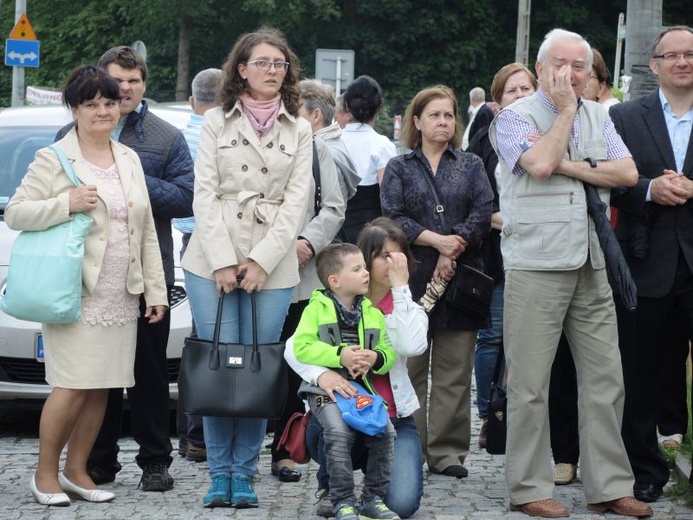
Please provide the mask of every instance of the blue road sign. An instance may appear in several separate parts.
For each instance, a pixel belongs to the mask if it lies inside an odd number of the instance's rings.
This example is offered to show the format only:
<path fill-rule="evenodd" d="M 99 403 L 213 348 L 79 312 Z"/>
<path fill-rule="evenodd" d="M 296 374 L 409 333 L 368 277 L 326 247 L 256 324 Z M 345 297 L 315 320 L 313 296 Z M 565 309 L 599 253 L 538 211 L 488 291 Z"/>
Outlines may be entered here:
<path fill-rule="evenodd" d="M 31 67 L 35 68 L 39 67 L 39 54 L 40 42 L 36 40 L 7 39 L 5 49 L 5 65 L 10 66 Z"/>

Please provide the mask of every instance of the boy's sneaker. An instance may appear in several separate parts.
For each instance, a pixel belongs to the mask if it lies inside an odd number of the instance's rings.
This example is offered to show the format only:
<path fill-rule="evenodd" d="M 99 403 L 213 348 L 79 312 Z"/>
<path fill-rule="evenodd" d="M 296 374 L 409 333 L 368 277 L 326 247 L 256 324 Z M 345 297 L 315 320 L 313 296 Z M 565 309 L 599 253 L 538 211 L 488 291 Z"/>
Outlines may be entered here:
<path fill-rule="evenodd" d="M 326 518 L 330 518 L 335 516 L 334 511 L 334 507 L 331 501 L 330 496 L 329 489 L 321 489 L 316 492 L 315 496 L 317 499 L 316 506 L 317 504 L 316 513 L 317 515 Z"/>
<path fill-rule="evenodd" d="M 258 498 L 254 491 L 251 478 L 239 473 L 231 475 L 231 506 L 235 508 L 253 508 L 258 507 Z"/>
<path fill-rule="evenodd" d="M 362 520 L 400 520 L 400 517 L 389 509 L 378 496 L 374 496 L 368 503 L 362 505 L 359 511 L 359 518 Z"/>
<path fill-rule="evenodd" d="M 149 491 L 164 492 L 172 489 L 174 484 L 174 478 L 169 474 L 167 465 L 162 463 L 157 464 L 152 464 L 144 467 L 142 476 L 138 487 L 141 487 L 143 491 Z"/>
<path fill-rule="evenodd" d="M 227 507 L 231 505 L 231 478 L 227 475 L 224 474 L 220 475 L 216 475 L 213 477 L 208 491 L 203 498 L 203 506 L 206 508 L 223 507 Z"/>
<path fill-rule="evenodd" d="M 348 502 L 341 502 L 335 506 L 333 510 L 336 520 L 359 520 L 360 517 L 357 514 L 353 504 Z"/>

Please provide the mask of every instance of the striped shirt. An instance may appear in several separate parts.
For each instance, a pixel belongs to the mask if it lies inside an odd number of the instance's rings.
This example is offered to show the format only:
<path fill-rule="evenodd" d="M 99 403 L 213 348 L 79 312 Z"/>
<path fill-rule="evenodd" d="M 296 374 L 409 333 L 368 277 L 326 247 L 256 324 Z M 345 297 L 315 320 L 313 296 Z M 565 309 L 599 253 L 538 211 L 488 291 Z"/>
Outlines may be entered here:
<path fill-rule="evenodd" d="M 520 174 L 525 171 L 519 164 L 520 156 L 534 144 L 527 136 L 539 133 L 538 128 L 524 119 L 512 110 L 502 110 L 496 118 L 496 136 L 499 155 L 512 170 L 514 174 Z M 603 130 L 603 136 L 607 143 L 607 160 L 611 161 L 632 156 L 616 131 L 611 118 L 607 116 Z M 574 143 L 577 147 L 580 134 L 580 109 L 583 100 L 578 99 L 578 109 L 574 118 L 571 133 Z M 558 110 L 540 88 L 535 95 L 553 112 L 558 115 Z"/>
<path fill-rule="evenodd" d="M 203 120 L 203 115 L 192 114 L 185 129 L 182 131 L 188 145 L 193 162 L 196 160 Z M 185 218 L 178 218 L 172 219 L 173 226 L 182 233 L 192 233 L 195 227 L 195 221 L 194 217 L 187 217 Z"/>

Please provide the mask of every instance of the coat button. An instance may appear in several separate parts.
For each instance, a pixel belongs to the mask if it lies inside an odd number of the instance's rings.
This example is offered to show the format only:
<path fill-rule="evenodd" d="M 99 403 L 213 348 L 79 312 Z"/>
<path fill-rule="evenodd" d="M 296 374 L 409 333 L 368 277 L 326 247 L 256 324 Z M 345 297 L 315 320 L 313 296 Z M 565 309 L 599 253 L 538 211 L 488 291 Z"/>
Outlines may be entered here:
<path fill-rule="evenodd" d="M 264 193 L 260 193 L 259 197 L 262 199 L 263 198 L 265 198 L 265 194 Z"/>
<path fill-rule="evenodd" d="M 248 166 L 246 165 L 242 165 L 241 169 L 245 172 L 248 171 Z"/>
<path fill-rule="evenodd" d="M 268 169 L 265 167 L 264 166 L 261 170 L 262 173 L 264 174 L 268 173 Z"/>
<path fill-rule="evenodd" d="M 128 201 L 128 206 L 132 208 L 134 205 L 132 201 L 130 201 L 129 203 Z"/>
<path fill-rule="evenodd" d="M 273 146 L 273 143 L 271 142 L 269 143 L 268 143 L 267 147 L 270 148 L 274 147 Z"/>
<path fill-rule="evenodd" d="M 234 139 L 231 141 L 231 145 L 234 146 L 238 145 L 237 144 L 237 140 L 235 139 Z"/>
<path fill-rule="evenodd" d="M 243 213 L 242 212 L 238 212 L 237 214 L 237 218 L 240 219 L 242 219 L 243 215 Z"/>
<path fill-rule="evenodd" d="M 250 142 L 246 139 L 243 139 L 242 144 L 244 145 L 248 145 L 249 143 Z"/>
<path fill-rule="evenodd" d="M 133 256 L 131 259 L 131 263 L 134 263 L 135 262 L 135 258 Z"/>
<path fill-rule="evenodd" d="M 280 144 L 280 148 L 283 152 L 285 150 L 285 146 L 282 144 L 281 146 Z"/>
<path fill-rule="evenodd" d="M 256 219 L 256 221 L 258 224 L 262 224 L 263 222 L 262 220 L 258 219 Z"/>

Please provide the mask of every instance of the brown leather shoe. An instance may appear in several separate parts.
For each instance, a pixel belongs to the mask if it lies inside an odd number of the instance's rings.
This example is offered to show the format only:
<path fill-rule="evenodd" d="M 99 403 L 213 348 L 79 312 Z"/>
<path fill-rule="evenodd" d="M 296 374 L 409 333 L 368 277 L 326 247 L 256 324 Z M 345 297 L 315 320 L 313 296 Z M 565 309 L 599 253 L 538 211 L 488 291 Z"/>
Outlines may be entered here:
<path fill-rule="evenodd" d="M 565 517 L 569 517 L 569 513 L 567 509 L 555 499 L 551 498 L 518 505 L 510 503 L 510 511 L 520 511 L 530 516 L 537 517 L 554 518 Z"/>
<path fill-rule="evenodd" d="M 619 515 L 639 518 L 648 517 L 653 514 L 653 509 L 645 503 L 638 500 L 631 496 L 627 496 L 610 501 L 586 505 L 589 511 L 604 512 L 611 511 Z"/>

